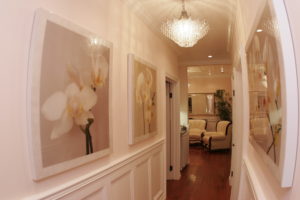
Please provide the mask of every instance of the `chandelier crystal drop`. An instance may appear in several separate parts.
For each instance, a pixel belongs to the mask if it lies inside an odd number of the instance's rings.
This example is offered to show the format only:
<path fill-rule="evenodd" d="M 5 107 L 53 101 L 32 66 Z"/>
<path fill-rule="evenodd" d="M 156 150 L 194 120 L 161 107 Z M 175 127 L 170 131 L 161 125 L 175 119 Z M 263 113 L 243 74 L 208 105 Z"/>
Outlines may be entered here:
<path fill-rule="evenodd" d="M 172 40 L 180 46 L 183 47 L 190 47 L 194 46 L 197 42 L 207 34 L 209 29 L 209 26 L 206 20 L 192 19 L 190 16 L 189 17 L 185 8 L 184 0 L 182 2 L 182 10 L 181 15 L 178 19 L 174 19 L 168 20 L 162 24 L 161 29 L 161 30 L 164 35 Z"/>

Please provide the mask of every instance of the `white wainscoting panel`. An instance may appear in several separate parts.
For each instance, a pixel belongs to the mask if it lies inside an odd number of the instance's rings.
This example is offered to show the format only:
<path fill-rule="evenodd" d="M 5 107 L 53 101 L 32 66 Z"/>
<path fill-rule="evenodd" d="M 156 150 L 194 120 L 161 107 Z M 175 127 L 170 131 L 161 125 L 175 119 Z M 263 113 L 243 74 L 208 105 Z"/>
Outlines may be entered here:
<path fill-rule="evenodd" d="M 149 198 L 149 192 L 150 194 L 149 185 L 149 179 L 148 160 L 144 160 L 143 162 L 138 165 L 134 171 L 134 199 L 139 200 L 139 199 L 144 200 L 150 199 Z"/>
<path fill-rule="evenodd" d="M 114 161 L 111 163 L 99 169 L 69 182 L 50 189 L 47 191 L 27 197 L 26 200 L 54 200 L 58 199 L 63 200 L 78 200 L 82 199 L 87 200 L 161 200 L 166 198 L 164 183 L 165 171 L 164 160 L 165 140 L 161 139 L 152 144 L 137 151 Z"/>
<path fill-rule="evenodd" d="M 83 198 L 83 200 L 92 200 L 97 199 L 101 200 L 105 198 L 103 193 L 103 189 L 99 189 L 101 190 L 98 190 L 87 196 L 88 197 Z"/>
<path fill-rule="evenodd" d="M 152 156 L 151 161 L 151 183 L 152 195 L 152 199 L 159 199 L 163 192 L 163 188 L 164 179 L 162 171 L 163 168 L 164 170 L 163 163 L 163 159 L 162 155 L 163 155 L 161 151 L 158 152 Z"/>
<path fill-rule="evenodd" d="M 131 200 L 132 198 L 130 180 L 130 172 L 125 173 L 127 174 L 121 175 L 121 176 L 116 178 L 116 179 L 112 181 L 111 186 L 111 198 L 109 199 L 116 200 Z"/>

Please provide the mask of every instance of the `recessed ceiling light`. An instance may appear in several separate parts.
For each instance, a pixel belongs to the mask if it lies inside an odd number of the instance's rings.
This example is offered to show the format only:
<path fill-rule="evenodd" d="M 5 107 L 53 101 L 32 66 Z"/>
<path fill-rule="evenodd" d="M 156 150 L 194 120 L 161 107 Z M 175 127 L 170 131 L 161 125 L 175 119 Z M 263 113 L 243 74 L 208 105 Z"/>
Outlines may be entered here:
<path fill-rule="evenodd" d="M 208 58 L 212 58 L 213 56 L 212 55 L 208 55 Z"/>
<path fill-rule="evenodd" d="M 261 29 L 257 29 L 256 32 L 259 32 L 257 33 L 262 32 L 264 31 Z"/>

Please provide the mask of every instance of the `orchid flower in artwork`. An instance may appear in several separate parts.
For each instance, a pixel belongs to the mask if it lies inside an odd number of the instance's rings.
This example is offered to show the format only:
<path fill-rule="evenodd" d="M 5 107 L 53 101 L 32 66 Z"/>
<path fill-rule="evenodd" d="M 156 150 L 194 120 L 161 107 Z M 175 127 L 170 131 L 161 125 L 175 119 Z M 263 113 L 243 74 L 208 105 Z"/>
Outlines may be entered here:
<path fill-rule="evenodd" d="M 75 123 L 86 136 L 86 154 L 93 153 L 92 138 L 90 132 L 90 127 L 94 121 L 94 116 L 91 110 L 97 103 L 97 97 L 96 90 L 105 84 L 108 73 L 108 63 L 99 48 L 96 46 L 101 44 L 93 42 L 94 45 L 90 53 L 91 59 L 91 66 L 84 68 L 79 68 L 69 64 L 67 66 L 67 70 L 70 80 L 66 87 L 63 91 L 56 91 L 46 99 L 42 106 L 41 110 L 42 114 L 47 120 L 55 123 L 50 136 L 51 139 L 56 139 L 70 132 Z"/>
<path fill-rule="evenodd" d="M 91 77 L 92 79 L 92 87 L 95 89 L 99 87 L 102 87 L 105 82 L 106 79 L 108 74 L 108 64 L 104 56 L 100 55 L 96 58 L 94 63 L 92 65 Z"/>
<path fill-rule="evenodd" d="M 96 104 L 97 100 L 97 96 L 95 92 L 89 87 L 85 87 L 81 89 L 74 83 L 70 83 L 64 91 L 60 91 L 56 92 L 49 97 L 45 102 L 42 107 L 42 113 L 47 120 L 51 121 L 55 121 L 56 123 L 51 133 L 51 139 L 55 139 L 69 132 L 73 126 L 74 123 L 80 126 L 84 126 L 88 124 L 88 119 L 93 119 L 94 117 L 91 111 L 90 111 L 92 107 Z"/>
<path fill-rule="evenodd" d="M 102 53 L 103 49 L 101 48 L 102 46 L 102 41 L 98 38 L 91 38 L 89 41 L 90 57 L 91 55 L 92 67 L 91 75 L 92 81 L 91 79 L 92 86 L 95 90 L 97 87 L 101 87 L 104 84 L 108 74 L 108 63 Z"/>
<path fill-rule="evenodd" d="M 137 76 L 136 88 L 135 92 L 136 98 L 136 103 L 142 107 L 142 113 L 144 133 L 145 135 L 147 127 L 150 131 L 150 125 L 153 114 L 152 111 L 153 102 L 153 98 L 151 93 L 153 81 L 152 75 L 150 70 L 146 68 L 146 71 L 142 72 Z"/>

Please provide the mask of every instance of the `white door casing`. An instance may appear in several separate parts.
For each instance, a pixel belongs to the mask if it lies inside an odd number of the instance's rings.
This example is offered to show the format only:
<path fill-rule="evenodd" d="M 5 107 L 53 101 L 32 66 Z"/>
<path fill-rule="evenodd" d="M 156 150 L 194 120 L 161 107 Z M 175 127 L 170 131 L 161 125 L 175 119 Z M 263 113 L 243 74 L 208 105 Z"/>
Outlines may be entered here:
<path fill-rule="evenodd" d="M 241 65 L 239 62 L 239 66 L 234 68 L 233 71 L 233 79 L 232 83 L 233 89 L 232 114 L 233 125 L 232 144 L 232 148 L 231 169 L 231 173 L 230 180 L 232 188 L 231 191 L 231 200 L 233 200 L 237 199 L 238 195 L 240 179 L 242 161 L 243 147 L 243 95 L 242 76 Z"/>

